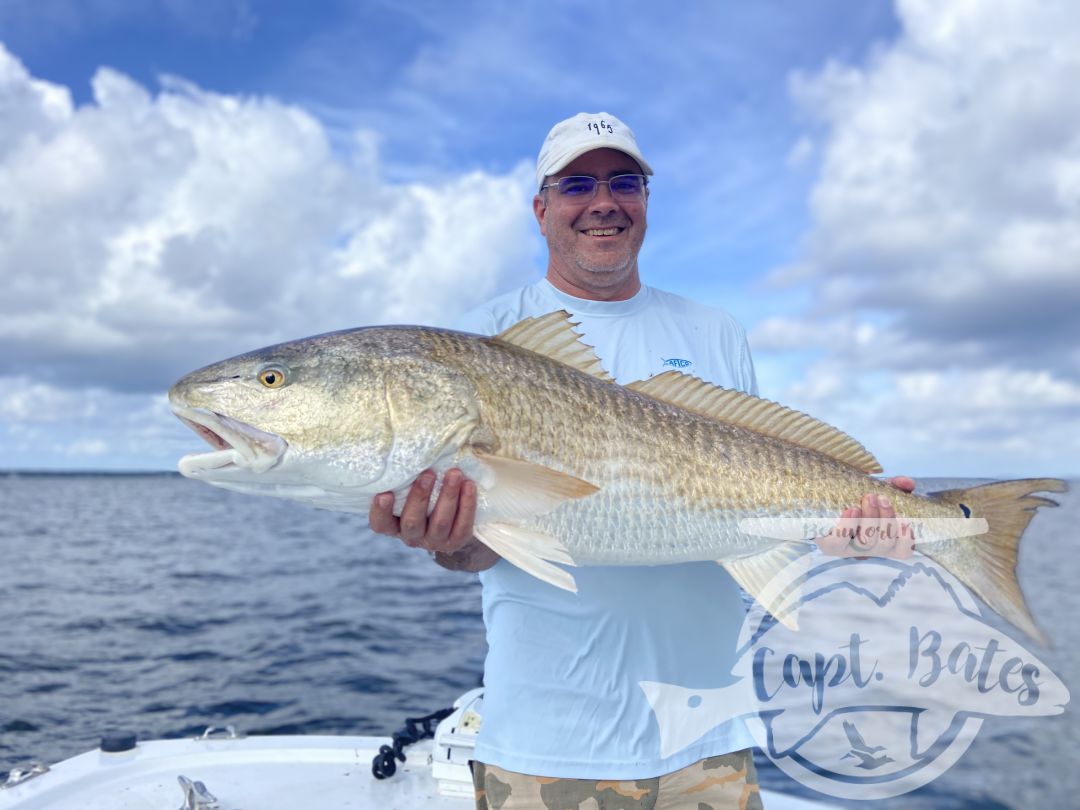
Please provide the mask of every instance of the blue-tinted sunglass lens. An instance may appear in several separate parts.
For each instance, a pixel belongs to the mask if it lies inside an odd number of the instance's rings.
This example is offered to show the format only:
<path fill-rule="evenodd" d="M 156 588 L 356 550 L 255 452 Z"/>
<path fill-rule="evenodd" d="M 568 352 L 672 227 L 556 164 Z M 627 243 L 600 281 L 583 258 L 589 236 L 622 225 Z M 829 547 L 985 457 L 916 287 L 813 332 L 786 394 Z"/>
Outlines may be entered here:
<path fill-rule="evenodd" d="M 636 175 L 625 175 L 612 178 L 610 182 L 610 188 L 612 193 L 626 196 L 639 195 L 643 188 L 643 178 Z"/>
<path fill-rule="evenodd" d="M 560 180 L 558 186 L 559 192 L 564 195 L 574 197 L 591 194 L 595 191 L 597 182 L 594 178 L 582 176 L 580 177 L 568 177 Z"/>

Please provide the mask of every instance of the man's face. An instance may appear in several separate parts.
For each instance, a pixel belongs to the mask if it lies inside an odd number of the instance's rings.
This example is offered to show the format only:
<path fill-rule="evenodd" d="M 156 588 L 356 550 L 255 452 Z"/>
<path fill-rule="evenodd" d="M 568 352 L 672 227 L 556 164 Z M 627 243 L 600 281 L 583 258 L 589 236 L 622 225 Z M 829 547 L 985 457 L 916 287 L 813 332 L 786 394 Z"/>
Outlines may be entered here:
<path fill-rule="evenodd" d="M 632 202 L 613 198 L 607 185 L 598 185 L 595 197 L 587 202 L 566 199 L 553 187 L 534 197 L 534 212 L 549 248 L 548 278 L 566 292 L 581 297 L 604 300 L 620 300 L 631 297 L 639 288 L 637 257 L 646 231 L 646 198 Z M 546 180 L 545 185 L 564 177 L 587 175 L 604 181 L 621 174 L 641 174 L 641 169 L 634 159 L 619 151 L 605 148 L 586 153 Z"/>

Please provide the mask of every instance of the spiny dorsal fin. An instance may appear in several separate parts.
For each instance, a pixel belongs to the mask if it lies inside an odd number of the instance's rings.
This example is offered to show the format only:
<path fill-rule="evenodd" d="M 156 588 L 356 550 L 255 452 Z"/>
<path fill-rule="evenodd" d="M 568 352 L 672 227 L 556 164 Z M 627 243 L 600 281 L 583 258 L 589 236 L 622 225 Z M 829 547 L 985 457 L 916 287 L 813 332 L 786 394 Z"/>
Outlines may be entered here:
<path fill-rule="evenodd" d="M 580 334 L 572 328 L 578 324 L 570 320 L 570 314 L 564 310 L 559 310 L 537 318 L 526 318 L 493 338 L 546 356 L 607 382 L 614 382 L 614 378 L 603 368 L 593 348 L 582 342 Z"/>
<path fill-rule="evenodd" d="M 819 452 L 867 473 L 878 473 L 883 470 L 877 460 L 860 443 L 841 431 L 808 415 L 773 402 L 731 389 L 724 389 L 678 371 L 668 371 L 646 380 L 630 383 L 627 388 L 693 412 Z"/>

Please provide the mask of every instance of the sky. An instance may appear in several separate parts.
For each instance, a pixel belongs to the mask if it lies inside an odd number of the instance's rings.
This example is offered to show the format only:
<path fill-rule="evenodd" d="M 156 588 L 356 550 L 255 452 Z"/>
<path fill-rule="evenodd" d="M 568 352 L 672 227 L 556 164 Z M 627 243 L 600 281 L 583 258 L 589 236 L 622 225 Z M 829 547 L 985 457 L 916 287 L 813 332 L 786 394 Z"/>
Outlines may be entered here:
<path fill-rule="evenodd" d="M 554 122 L 580 111 L 610 111 L 631 125 L 653 169 L 648 234 L 640 259 L 643 281 L 730 311 L 747 328 L 762 395 L 831 422 L 866 444 L 891 475 L 1007 477 L 1080 474 L 1080 111 L 1080 6 L 1070 0 L 849 0 L 655 3 L 626 0 L 617 7 L 577 2 L 292 2 L 288 0 L 1 0 L 0 19 L 0 470 L 167 470 L 201 442 L 170 414 L 167 387 L 190 369 L 264 345 L 330 330 L 379 323 L 451 324 L 458 315 L 498 293 L 542 277 L 547 255 L 531 212 L 532 174 L 541 140 Z"/>

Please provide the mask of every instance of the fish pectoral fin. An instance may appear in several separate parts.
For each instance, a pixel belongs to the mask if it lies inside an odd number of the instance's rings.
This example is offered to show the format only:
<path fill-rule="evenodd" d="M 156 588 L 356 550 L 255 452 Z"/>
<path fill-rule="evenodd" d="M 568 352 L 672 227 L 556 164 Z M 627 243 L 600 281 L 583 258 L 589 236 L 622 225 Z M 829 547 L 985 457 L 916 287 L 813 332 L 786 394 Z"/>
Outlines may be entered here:
<path fill-rule="evenodd" d="M 752 556 L 733 560 L 717 560 L 725 568 L 742 588 L 748 592 L 759 604 L 787 628 L 793 630 L 798 630 L 797 614 L 801 576 L 777 576 L 791 563 L 803 557 L 808 564 L 808 545 L 799 541 L 789 541 Z"/>
<path fill-rule="evenodd" d="M 557 562 L 569 565 L 576 565 L 567 549 L 555 538 L 545 533 L 505 523 L 489 523 L 474 528 L 474 534 L 478 539 L 513 565 L 543 581 L 565 590 L 576 592 L 577 586 L 573 576 L 552 563 Z"/>
<path fill-rule="evenodd" d="M 477 460 L 493 474 L 493 483 L 484 489 L 485 500 L 484 515 L 490 520 L 515 523 L 549 513 L 564 502 L 588 496 L 598 491 L 599 487 L 581 479 L 538 464 L 508 457 L 476 453 Z"/>

